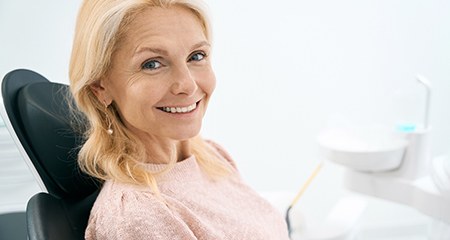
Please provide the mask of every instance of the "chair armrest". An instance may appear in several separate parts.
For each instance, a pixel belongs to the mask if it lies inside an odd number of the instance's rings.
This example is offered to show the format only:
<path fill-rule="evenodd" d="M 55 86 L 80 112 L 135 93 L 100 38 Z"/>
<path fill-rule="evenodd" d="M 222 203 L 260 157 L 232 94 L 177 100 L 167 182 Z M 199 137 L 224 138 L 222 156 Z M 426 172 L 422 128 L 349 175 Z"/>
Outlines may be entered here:
<path fill-rule="evenodd" d="M 28 234 L 29 240 L 62 240 L 80 240 L 84 239 L 84 234 L 87 224 L 91 208 L 97 196 L 99 191 L 97 191 L 83 199 L 60 199 L 47 193 L 39 193 L 35 195 L 29 200 L 26 213 Z"/>

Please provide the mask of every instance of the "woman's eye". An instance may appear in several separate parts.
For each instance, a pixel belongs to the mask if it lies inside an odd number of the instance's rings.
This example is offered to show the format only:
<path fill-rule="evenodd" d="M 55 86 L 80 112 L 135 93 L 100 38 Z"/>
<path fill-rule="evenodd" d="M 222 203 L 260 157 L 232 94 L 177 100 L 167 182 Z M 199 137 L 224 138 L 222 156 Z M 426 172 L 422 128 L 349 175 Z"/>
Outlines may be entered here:
<path fill-rule="evenodd" d="M 189 60 L 190 61 L 199 61 L 203 60 L 206 56 L 207 55 L 201 52 L 196 52 L 198 53 L 194 53 L 193 56 L 192 54 Z"/>
<path fill-rule="evenodd" d="M 150 60 L 145 62 L 142 64 L 142 69 L 156 70 L 157 69 L 161 67 L 163 65 L 158 61 L 154 60 Z"/>

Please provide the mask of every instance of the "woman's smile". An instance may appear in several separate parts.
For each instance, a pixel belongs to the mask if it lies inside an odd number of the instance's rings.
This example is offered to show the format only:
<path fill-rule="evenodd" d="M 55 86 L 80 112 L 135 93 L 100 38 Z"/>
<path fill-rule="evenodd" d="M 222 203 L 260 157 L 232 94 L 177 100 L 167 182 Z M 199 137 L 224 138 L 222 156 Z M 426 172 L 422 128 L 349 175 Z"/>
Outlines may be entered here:
<path fill-rule="evenodd" d="M 187 106 L 171 106 L 157 107 L 157 109 L 167 113 L 178 114 L 182 114 L 194 112 L 197 107 L 200 101 L 199 101 L 197 102 L 196 102 Z"/>

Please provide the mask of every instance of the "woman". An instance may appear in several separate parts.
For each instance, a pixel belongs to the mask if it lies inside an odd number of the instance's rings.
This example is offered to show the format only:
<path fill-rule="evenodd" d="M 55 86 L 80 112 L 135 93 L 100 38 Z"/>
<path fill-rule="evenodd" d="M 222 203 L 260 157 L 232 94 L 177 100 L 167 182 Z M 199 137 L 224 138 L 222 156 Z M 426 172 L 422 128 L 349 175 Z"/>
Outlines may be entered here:
<path fill-rule="evenodd" d="M 230 157 L 216 144 L 205 141 L 198 136 L 208 103 L 215 86 L 215 77 L 210 64 L 211 44 L 210 26 L 200 3 L 186 0 L 84 0 L 78 17 L 70 68 L 71 90 L 79 109 L 85 113 L 90 124 L 85 143 L 80 150 L 79 163 L 85 172 L 103 181 L 102 189 L 92 209 L 85 235 L 87 239 L 288 239 L 287 229 L 282 217 L 274 208 L 243 183 Z"/>

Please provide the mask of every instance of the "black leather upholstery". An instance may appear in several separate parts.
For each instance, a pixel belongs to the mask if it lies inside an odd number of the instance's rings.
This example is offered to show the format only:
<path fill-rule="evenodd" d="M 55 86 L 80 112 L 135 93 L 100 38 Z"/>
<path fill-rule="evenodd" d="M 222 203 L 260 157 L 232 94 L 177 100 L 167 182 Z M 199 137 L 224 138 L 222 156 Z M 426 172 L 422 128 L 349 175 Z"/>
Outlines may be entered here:
<path fill-rule="evenodd" d="M 79 240 L 84 239 L 84 233 L 87 226 L 87 221 L 89 217 L 90 210 L 99 192 L 96 191 L 87 197 L 77 201 L 70 199 L 60 199 L 45 193 L 38 193 L 29 200 L 26 213 L 27 217 L 28 231 L 29 240 L 56 240 L 60 239 L 69 240 Z"/>
<path fill-rule="evenodd" d="M 49 82 L 46 78 L 32 71 L 21 69 L 10 72 L 6 75 L 2 83 L 2 91 L 5 108 L 13 129 L 47 189 L 48 193 L 39 193 L 31 198 L 27 207 L 27 219 L 29 239 L 63 239 L 67 240 L 74 239 L 82 239 L 91 207 L 98 193 L 99 185 L 96 181 L 80 172 L 76 160 L 79 148 L 83 141 L 80 132 L 74 130 L 72 122 L 74 117 L 69 110 L 72 100 L 67 97 L 68 86 L 63 84 Z"/>

